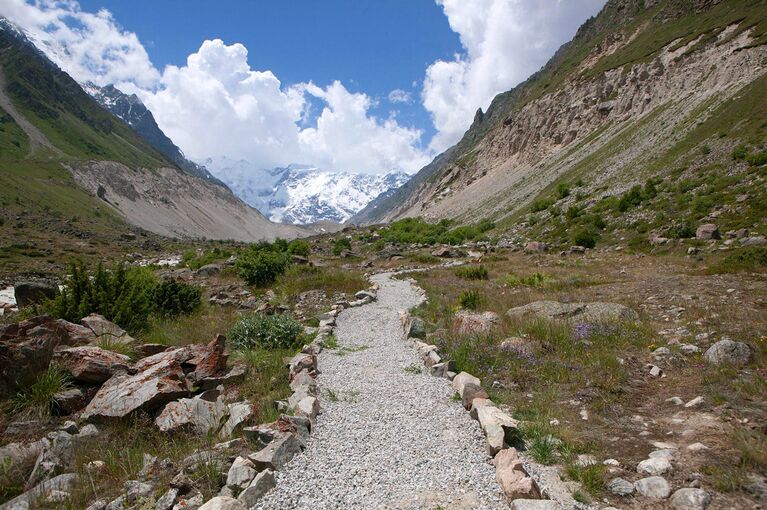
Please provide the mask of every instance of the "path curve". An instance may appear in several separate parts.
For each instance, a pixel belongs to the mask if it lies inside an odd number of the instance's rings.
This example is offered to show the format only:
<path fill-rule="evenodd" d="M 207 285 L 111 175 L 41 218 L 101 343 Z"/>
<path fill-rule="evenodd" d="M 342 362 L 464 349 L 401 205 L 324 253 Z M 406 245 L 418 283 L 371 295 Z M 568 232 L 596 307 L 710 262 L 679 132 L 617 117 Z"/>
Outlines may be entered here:
<path fill-rule="evenodd" d="M 318 418 L 306 450 L 276 474 L 277 487 L 257 503 L 256 509 L 446 509 L 498 509 L 505 508 L 481 431 L 460 404 L 452 399 L 453 392 L 448 380 L 405 371 L 407 367 L 423 367 L 412 346 L 403 340 L 399 312 L 417 306 L 423 299 L 419 290 L 408 282 L 391 278 L 391 274 L 379 274 L 371 279 L 380 286 L 377 302 L 343 311 L 337 319 L 338 350 L 324 350 L 319 357 L 319 382 L 323 412 Z M 331 392 L 339 399 L 332 402 Z"/>

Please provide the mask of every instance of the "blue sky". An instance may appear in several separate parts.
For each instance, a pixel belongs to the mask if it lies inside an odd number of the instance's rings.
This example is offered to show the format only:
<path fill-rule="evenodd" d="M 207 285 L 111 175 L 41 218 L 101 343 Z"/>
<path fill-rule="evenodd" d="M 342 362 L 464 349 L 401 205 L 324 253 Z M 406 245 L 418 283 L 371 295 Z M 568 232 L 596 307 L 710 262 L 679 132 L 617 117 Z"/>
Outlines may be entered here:
<path fill-rule="evenodd" d="M 397 104 L 399 122 L 424 129 L 424 139 L 430 139 L 435 132 L 428 113 L 417 99 L 426 66 L 438 59 L 449 59 L 462 49 L 458 34 L 452 31 L 440 6 L 430 0 L 394 0 L 376 1 L 344 0 L 331 2 L 311 0 L 267 1 L 219 0 L 213 9 L 209 0 L 131 0 L 80 0 L 83 10 L 95 12 L 102 8 L 108 9 L 125 29 L 135 32 L 146 48 L 153 63 L 160 69 L 169 64 L 182 65 L 189 54 L 194 53 L 205 39 L 220 38 L 227 44 L 239 42 L 248 47 L 250 64 L 255 69 L 270 69 L 285 84 L 313 81 L 323 87 L 339 79 L 350 91 L 367 93 L 379 102 L 373 112 L 385 116 L 394 108 L 386 99 L 391 90 L 400 89 L 410 92 L 415 100 L 409 104 Z"/>
<path fill-rule="evenodd" d="M 580 25 L 600 10 L 606 0 L 303 0 L 279 1 L 221 0 L 215 3 L 199 0 L 2 0 L 0 13 L 19 25 L 52 60 L 81 83 L 114 84 L 125 92 L 137 94 L 153 113 L 160 127 L 193 159 L 247 160 L 255 170 L 301 162 L 326 170 L 370 173 L 415 172 L 459 140 L 470 124 L 478 107 L 486 109 L 496 94 L 511 89 L 541 67 L 562 44 L 570 40 Z"/>

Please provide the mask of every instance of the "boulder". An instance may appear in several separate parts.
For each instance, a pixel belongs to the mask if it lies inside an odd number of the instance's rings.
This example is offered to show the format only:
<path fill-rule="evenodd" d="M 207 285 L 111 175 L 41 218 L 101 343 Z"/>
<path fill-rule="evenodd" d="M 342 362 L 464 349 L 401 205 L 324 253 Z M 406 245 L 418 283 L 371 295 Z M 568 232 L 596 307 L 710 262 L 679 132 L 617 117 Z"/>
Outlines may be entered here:
<path fill-rule="evenodd" d="M 54 477 L 39 484 L 30 490 L 5 503 L 2 507 L 4 509 L 10 509 L 35 508 L 39 501 L 45 499 L 54 491 L 58 491 L 69 492 L 78 482 L 79 478 L 76 474 L 70 473 L 66 473 Z M 25 502 L 27 506 L 24 506 Z"/>
<path fill-rule="evenodd" d="M 245 504 L 246 508 L 251 508 L 269 491 L 277 485 L 272 470 L 267 469 L 257 474 L 248 487 L 238 496 L 238 500 Z"/>
<path fill-rule="evenodd" d="M 460 310 L 455 315 L 453 326 L 454 330 L 459 334 L 464 335 L 484 333 L 489 331 L 500 323 L 500 317 L 496 313 L 488 311 L 483 313 L 475 313 L 464 310 Z"/>
<path fill-rule="evenodd" d="M 615 495 L 625 497 L 629 496 L 633 494 L 635 489 L 632 483 L 622 478 L 616 478 L 611 480 L 607 486 L 608 491 Z"/>
<path fill-rule="evenodd" d="M 136 341 L 124 330 L 119 326 L 107 320 L 104 316 L 94 313 L 82 319 L 81 323 L 92 331 L 100 341 L 108 343 L 133 344 Z"/>
<path fill-rule="evenodd" d="M 225 348 L 226 340 L 225 336 L 218 334 L 213 340 L 203 347 L 200 345 L 192 346 L 195 355 L 185 363 L 194 367 L 194 370 L 186 377 L 193 383 L 209 378 L 223 375 L 226 371 L 228 355 Z"/>
<path fill-rule="evenodd" d="M 431 252 L 432 256 L 443 258 L 450 258 L 454 256 L 450 249 L 446 247 L 440 247 Z"/>
<path fill-rule="evenodd" d="M 524 252 L 529 254 L 530 253 L 539 253 L 548 251 L 549 247 L 546 243 L 536 241 L 532 241 L 527 243 L 524 247 Z"/>
<path fill-rule="evenodd" d="M 426 336 L 426 328 L 425 324 L 423 320 L 417 317 L 409 317 L 406 323 L 405 333 L 407 338 L 415 338 L 424 339 Z"/>
<path fill-rule="evenodd" d="M 172 510 L 173 507 L 179 494 L 179 490 L 174 488 L 170 488 L 155 502 L 155 510 Z"/>
<path fill-rule="evenodd" d="M 67 322 L 42 315 L 21 322 L 0 327 L 0 393 L 14 393 L 33 384 L 39 374 L 49 367 L 55 348 L 79 345 L 97 340 L 90 330 Z"/>
<path fill-rule="evenodd" d="M 55 283 L 40 281 L 21 281 L 14 284 L 14 294 L 17 306 L 20 308 L 36 304 L 40 304 L 48 300 L 53 299 L 58 295 L 59 291 L 58 287 Z"/>
<path fill-rule="evenodd" d="M 518 499 L 511 502 L 510 510 L 564 510 L 564 507 L 557 502 L 550 500 L 528 499 Z"/>
<path fill-rule="evenodd" d="M 721 235 L 717 225 L 713 224 L 703 224 L 698 227 L 696 231 L 696 239 L 703 240 L 716 240 L 721 239 Z"/>
<path fill-rule="evenodd" d="M 507 315 L 513 318 L 538 317 L 554 320 L 562 320 L 574 323 L 628 322 L 638 320 L 639 316 L 635 311 L 621 304 L 597 302 L 585 303 L 562 303 L 554 301 L 536 301 L 525 305 L 508 310 Z"/>
<path fill-rule="evenodd" d="M 491 456 L 495 455 L 509 445 L 513 444 L 519 440 L 518 422 L 500 409 L 496 407 L 488 405 L 476 407 L 477 419 L 486 437 L 488 452 Z"/>
<path fill-rule="evenodd" d="M 0 466 L 4 466 L 8 473 L 17 474 L 21 478 L 26 478 L 32 470 L 38 458 L 43 451 L 50 446 L 50 441 L 46 438 L 44 438 L 27 444 L 19 442 L 10 443 L 0 447 Z"/>
<path fill-rule="evenodd" d="M 310 420 L 314 420 L 319 413 L 320 409 L 320 404 L 317 398 L 310 396 L 306 396 L 298 402 L 298 403 L 295 407 L 294 412 L 296 416 L 309 418 Z"/>
<path fill-rule="evenodd" d="M 187 396 L 190 390 L 180 363 L 173 359 L 168 359 L 149 366 L 144 370 L 133 375 L 119 374 L 112 377 L 101 387 L 85 409 L 81 419 L 90 420 L 120 419 L 139 411 L 152 411 L 171 401 Z"/>
<path fill-rule="evenodd" d="M 226 372 L 222 375 L 206 377 L 197 381 L 197 386 L 202 390 L 208 390 L 223 385 L 225 386 L 239 383 L 244 380 L 248 373 L 248 369 L 247 365 L 240 363 L 234 365 Z"/>
<path fill-rule="evenodd" d="M 154 355 L 162 352 L 169 348 L 167 345 L 154 343 L 144 343 L 146 344 L 141 344 L 134 347 L 133 351 L 139 359 Z"/>
<path fill-rule="evenodd" d="M 74 387 L 57 392 L 53 397 L 53 409 L 56 415 L 64 416 L 72 414 L 82 409 L 87 405 L 89 398 L 82 389 Z"/>
<path fill-rule="evenodd" d="M 516 449 L 511 448 L 500 451 L 493 460 L 496 470 L 496 479 L 501 486 L 507 501 L 523 498 L 526 499 L 535 499 L 540 498 L 540 492 L 532 478 L 527 475 L 522 462 L 519 458 Z"/>
<path fill-rule="evenodd" d="M 229 438 L 244 425 L 251 421 L 255 415 L 255 410 L 252 404 L 246 401 L 242 402 L 232 403 L 227 406 L 228 417 L 222 426 L 219 432 L 219 436 L 223 438 Z"/>
<path fill-rule="evenodd" d="M 131 362 L 130 357 L 93 346 L 77 346 L 58 350 L 53 354 L 52 361 L 70 373 L 75 380 L 87 383 L 100 384 L 105 382 L 117 372 L 126 372 Z"/>
<path fill-rule="evenodd" d="M 637 473 L 653 476 L 658 476 L 668 472 L 673 468 L 670 461 L 667 457 L 659 456 L 657 457 L 651 457 L 640 462 L 637 467 Z"/>
<path fill-rule="evenodd" d="M 705 510 L 711 502 L 711 496 L 705 491 L 699 488 L 683 488 L 674 492 L 670 500 L 671 506 L 677 510 Z"/>
<path fill-rule="evenodd" d="M 489 399 L 489 395 L 482 389 L 482 387 L 473 383 L 469 382 L 464 385 L 463 391 L 461 396 L 463 405 L 465 409 L 470 410 L 475 399 Z"/>
<path fill-rule="evenodd" d="M 218 432 L 227 416 L 227 407 L 221 398 L 209 401 L 198 396 L 193 398 L 183 398 L 168 403 L 155 419 L 155 423 L 162 432 L 192 431 L 202 435 Z"/>
<path fill-rule="evenodd" d="M 540 349 L 540 344 L 534 340 L 518 337 L 509 337 L 500 343 L 499 348 L 502 352 L 513 353 L 520 355 L 532 355 Z"/>
<path fill-rule="evenodd" d="M 671 488 L 668 482 L 663 477 L 657 476 L 652 476 L 638 480 L 634 484 L 637 492 L 645 497 L 656 499 L 663 499 L 668 498 L 671 492 Z"/>
<path fill-rule="evenodd" d="M 704 354 L 704 359 L 709 363 L 713 365 L 725 365 L 742 366 L 747 364 L 751 361 L 752 355 L 750 347 L 745 343 L 733 341 L 728 339 L 723 339 L 712 345 Z"/>
<path fill-rule="evenodd" d="M 471 383 L 481 387 L 481 380 L 466 372 L 461 372 L 453 378 L 451 383 L 454 390 L 462 397 L 464 389 L 464 387 L 467 383 Z"/>
<path fill-rule="evenodd" d="M 295 433 L 279 433 L 265 448 L 248 456 L 259 472 L 268 469 L 275 470 L 279 470 L 285 466 L 296 454 L 300 453 L 302 446 L 301 442 Z"/>
<path fill-rule="evenodd" d="M 749 237 L 745 237 L 740 240 L 741 245 L 745 247 L 752 246 L 762 246 L 767 245 L 767 238 L 764 236 L 753 236 Z"/>
<path fill-rule="evenodd" d="M 288 365 L 291 382 L 297 374 L 304 370 L 308 371 L 309 373 L 316 372 L 317 368 L 317 356 L 315 355 L 299 353 L 288 361 Z"/>
<path fill-rule="evenodd" d="M 222 270 L 222 266 L 219 264 L 208 264 L 201 267 L 194 272 L 196 276 L 208 277 L 217 274 Z"/>
<path fill-rule="evenodd" d="M 211 499 L 198 508 L 198 510 L 246 510 L 249 508 L 240 501 L 231 497 L 223 496 L 218 496 Z"/>
<path fill-rule="evenodd" d="M 255 466 L 250 460 L 244 457 L 237 457 L 234 461 L 227 474 L 226 485 L 233 489 L 244 489 L 250 485 L 257 473 Z"/>

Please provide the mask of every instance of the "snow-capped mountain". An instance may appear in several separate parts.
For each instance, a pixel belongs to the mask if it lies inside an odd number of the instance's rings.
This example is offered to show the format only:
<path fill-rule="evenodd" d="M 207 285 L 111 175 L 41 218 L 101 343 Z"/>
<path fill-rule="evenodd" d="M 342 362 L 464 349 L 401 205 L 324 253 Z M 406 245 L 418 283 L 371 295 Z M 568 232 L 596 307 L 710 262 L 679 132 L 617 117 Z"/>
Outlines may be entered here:
<path fill-rule="evenodd" d="M 321 221 L 344 222 L 382 193 L 390 193 L 408 180 L 409 176 L 403 172 L 395 172 L 383 175 L 358 174 L 343 172 L 327 172 L 311 166 L 295 165 L 267 170 L 257 169 L 247 161 L 219 157 L 197 161 L 207 168 L 245 202 L 256 208 L 273 221 L 296 224 L 305 224 Z"/>

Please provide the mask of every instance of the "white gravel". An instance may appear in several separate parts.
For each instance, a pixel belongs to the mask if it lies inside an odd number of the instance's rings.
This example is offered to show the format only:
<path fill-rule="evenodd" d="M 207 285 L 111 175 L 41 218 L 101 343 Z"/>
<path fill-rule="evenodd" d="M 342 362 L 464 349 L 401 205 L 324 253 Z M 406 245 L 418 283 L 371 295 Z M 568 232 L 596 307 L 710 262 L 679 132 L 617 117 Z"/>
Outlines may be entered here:
<path fill-rule="evenodd" d="M 338 350 L 324 350 L 319 359 L 322 413 L 318 418 L 307 448 L 277 475 L 277 486 L 254 508 L 263 509 L 438 509 L 495 509 L 508 508 L 503 501 L 480 429 L 458 402 L 452 400 L 452 391 L 447 380 L 406 371 L 409 366 L 423 367 L 412 346 L 402 338 L 399 312 L 418 305 L 423 297 L 409 282 L 390 279 L 390 275 L 382 274 L 372 279 L 380 285 L 377 302 L 344 311 L 337 320 Z M 331 390 L 339 400 L 334 402 L 328 397 Z"/>

